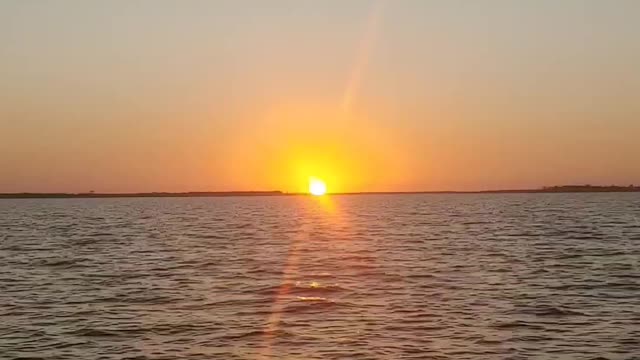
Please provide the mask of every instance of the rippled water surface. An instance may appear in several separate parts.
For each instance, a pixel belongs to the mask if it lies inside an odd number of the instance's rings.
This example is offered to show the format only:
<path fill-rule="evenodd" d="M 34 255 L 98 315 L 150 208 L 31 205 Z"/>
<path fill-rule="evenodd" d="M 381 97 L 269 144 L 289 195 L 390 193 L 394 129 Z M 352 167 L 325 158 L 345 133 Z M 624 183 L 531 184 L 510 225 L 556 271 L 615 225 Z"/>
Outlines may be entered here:
<path fill-rule="evenodd" d="M 384 195 L 372 196 L 121 199 L 62 199 L 0 200 L 0 358 L 59 359 L 587 359 L 640 359 L 640 194 L 507 194 L 503 195 Z"/>

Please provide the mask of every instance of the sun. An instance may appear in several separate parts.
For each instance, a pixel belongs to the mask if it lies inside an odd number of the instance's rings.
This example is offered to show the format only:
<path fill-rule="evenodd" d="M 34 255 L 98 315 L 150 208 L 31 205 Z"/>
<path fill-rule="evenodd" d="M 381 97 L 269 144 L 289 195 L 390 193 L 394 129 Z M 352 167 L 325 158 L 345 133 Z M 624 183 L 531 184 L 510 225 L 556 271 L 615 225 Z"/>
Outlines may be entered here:
<path fill-rule="evenodd" d="M 326 190 L 327 190 L 325 182 L 320 179 L 315 178 L 311 178 L 309 181 L 309 193 L 315 196 L 320 196 L 326 194 Z"/>

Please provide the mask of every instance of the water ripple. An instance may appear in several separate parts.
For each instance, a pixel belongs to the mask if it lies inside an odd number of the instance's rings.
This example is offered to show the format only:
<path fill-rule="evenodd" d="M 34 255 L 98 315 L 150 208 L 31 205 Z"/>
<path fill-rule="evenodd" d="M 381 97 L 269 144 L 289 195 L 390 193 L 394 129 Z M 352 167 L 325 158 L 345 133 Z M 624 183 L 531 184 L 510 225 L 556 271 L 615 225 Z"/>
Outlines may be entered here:
<path fill-rule="evenodd" d="M 350 196 L 326 198 L 331 204 L 310 197 L 142 199 L 34 199 L 0 200 L 0 358 L 5 359 L 343 359 L 549 359 L 632 360 L 640 353 L 640 205 L 639 194 L 553 194 Z"/>

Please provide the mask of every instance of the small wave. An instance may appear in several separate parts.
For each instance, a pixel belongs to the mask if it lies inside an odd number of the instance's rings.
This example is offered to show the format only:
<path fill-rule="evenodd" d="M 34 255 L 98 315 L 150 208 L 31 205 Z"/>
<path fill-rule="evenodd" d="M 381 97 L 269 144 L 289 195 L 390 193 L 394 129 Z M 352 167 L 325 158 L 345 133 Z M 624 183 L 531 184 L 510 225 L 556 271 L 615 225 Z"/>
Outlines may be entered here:
<path fill-rule="evenodd" d="M 563 254 L 557 257 L 556 258 L 556 259 L 563 260 L 578 258 L 581 258 L 585 255 L 580 254 L 576 254 L 566 253 L 568 254 Z"/>
<path fill-rule="evenodd" d="M 62 349 L 77 346 L 85 343 L 87 342 L 73 342 L 65 341 L 61 341 L 56 343 L 48 345 L 48 347 L 56 349 Z"/>
<path fill-rule="evenodd" d="M 342 261 L 352 262 L 354 266 L 355 265 L 365 264 L 369 264 L 373 263 L 376 259 L 374 256 L 370 255 L 368 251 L 366 252 L 362 251 L 358 253 L 351 253 L 345 254 L 339 259 Z"/>
<path fill-rule="evenodd" d="M 521 328 L 542 329 L 545 327 L 538 325 L 529 323 L 522 321 L 512 321 L 508 322 L 502 322 L 493 324 L 492 327 L 498 329 L 504 329 Z"/>
<path fill-rule="evenodd" d="M 553 340 L 551 337 L 543 335 L 525 335 L 523 336 L 518 336 L 513 338 L 512 340 L 523 342 L 545 342 Z"/>
<path fill-rule="evenodd" d="M 636 291 L 640 289 L 640 286 L 632 282 L 607 282 L 609 283 L 586 284 L 569 284 L 565 285 L 549 286 L 550 289 L 557 290 L 594 290 L 598 289 L 605 290 L 617 289 L 622 290 Z"/>
<path fill-rule="evenodd" d="M 340 303 L 328 298 L 316 296 L 310 297 L 298 296 L 292 301 L 283 308 L 283 312 L 292 314 L 309 312 L 310 313 L 321 312 L 338 307 L 349 306 L 345 303 Z"/>
<path fill-rule="evenodd" d="M 640 279 L 640 274 L 635 274 L 630 273 L 626 274 L 622 274 L 614 275 L 616 278 L 627 279 Z"/>
<path fill-rule="evenodd" d="M 167 296 L 127 296 L 122 298 L 122 302 L 129 304 L 151 304 L 155 305 L 173 303 L 178 299 Z"/>
<path fill-rule="evenodd" d="M 233 340 L 246 339 L 266 336 L 271 337 L 276 337 L 290 338 L 296 335 L 286 330 L 280 329 L 268 330 L 253 330 L 241 333 L 237 333 L 233 334 L 225 335 L 220 338 L 222 340 Z"/>
<path fill-rule="evenodd" d="M 24 250 L 24 248 L 18 244 L 13 244 L 9 245 L 0 247 L 0 250 L 7 251 L 20 251 Z"/>
<path fill-rule="evenodd" d="M 114 234 L 113 233 L 97 232 L 98 233 L 93 233 L 86 235 L 89 237 L 99 237 L 114 236 Z"/>
<path fill-rule="evenodd" d="M 432 278 L 436 278 L 438 277 L 433 274 L 411 274 L 406 276 L 408 277 L 406 278 L 415 279 L 423 279 Z"/>
<path fill-rule="evenodd" d="M 618 340 L 618 343 L 622 345 L 633 346 L 635 346 L 640 345 L 640 339 L 634 338 L 625 338 L 627 339 L 622 339 Z"/>
<path fill-rule="evenodd" d="M 225 306 L 239 306 L 239 307 L 255 305 L 261 303 L 261 300 L 251 299 L 228 299 L 226 300 L 210 301 L 197 304 L 189 304 L 181 305 L 180 308 L 184 310 L 196 310 L 209 309 L 214 307 Z"/>
<path fill-rule="evenodd" d="M 326 298 L 322 297 L 307 297 L 299 296 L 295 298 L 300 301 L 330 301 Z"/>
<path fill-rule="evenodd" d="M 517 312 L 539 316 L 548 316 L 552 317 L 569 316 L 587 316 L 583 313 L 578 311 L 557 307 L 551 306 L 542 306 L 544 307 L 539 307 L 524 309 L 517 311 Z"/>
<path fill-rule="evenodd" d="M 338 292 L 348 290 L 343 287 L 336 284 L 331 284 L 327 285 L 314 281 L 307 283 L 296 283 L 295 288 L 304 291 L 326 292 L 329 293 Z"/>
<path fill-rule="evenodd" d="M 226 238 L 222 235 L 218 234 L 194 234 L 192 235 L 194 238 L 205 239 L 224 239 Z"/>
<path fill-rule="evenodd" d="M 614 289 L 629 290 L 636 291 L 640 290 L 640 285 L 635 282 L 626 282 L 621 281 L 617 282 L 608 282 L 606 283 L 601 287 L 605 288 Z"/>
<path fill-rule="evenodd" d="M 312 277 L 323 278 L 330 278 L 334 277 L 334 275 L 328 272 L 319 272 L 321 273 L 316 273 L 312 274 Z"/>
<path fill-rule="evenodd" d="M 484 339 L 480 339 L 475 342 L 476 344 L 487 345 L 492 345 L 499 344 L 503 342 L 502 340 L 493 339 L 489 339 L 483 338 Z"/>
<path fill-rule="evenodd" d="M 243 316 L 254 317 L 259 316 L 263 316 L 267 317 L 273 313 L 273 310 L 269 308 L 266 309 L 258 310 L 237 311 L 232 314 L 235 316 L 241 317 Z"/>
<path fill-rule="evenodd" d="M 85 259 L 61 259 L 57 260 L 44 261 L 40 266 L 59 268 L 67 269 L 78 268 L 85 268 L 90 266 L 84 263 Z"/>
<path fill-rule="evenodd" d="M 285 275 L 285 270 L 278 268 L 268 268 L 258 267 L 249 269 L 245 272 L 246 276 L 256 280 L 256 275 L 261 276 L 270 276 L 281 277 Z M 218 264 L 214 262 L 207 262 L 202 266 L 217 266 Z"/>
<path fill-rule="evenodd" d="M 306 283 L 298 282 L 294 284 L 289 283 L 278 286 L 272 286 L 264 288 L 258 290 L 258 293 L 269 295 L 273 295 L 279 293 L 283 293 L 295 295 L 298 294 L 330 294 L 348 290 L 338 285 L 325 285 L 318 282 L 312 282 Z"/>
<path fill-rule="evenodd" d="M 202 329 L 197 325 L 180 324 L 178 325 L 158 324 L 158 325 L 147 327 L 137 327 L 113 329 L 82 328 L 69 333 L 72 335 L 83 337 L 123 337 L 151 333 L 161 335 L 174 335 L 190 331 L 196 331 Z"/>
<path fill-rule="evenodd" d="M 542 274 L 551 273 L 551 271 L 545 268 L 538 268 L 536 269 L 531 271 L 530 273 L 533 274 Z"/>
<path fill-rule="evenodd" d="M 371 269 L 376 269 L 379 267 L 375 265 L 370 261 L 367 262 L 351 263 L 349 266 L 351 270 L 352 271 L 358 273 L 362 275 L 365 274 L 362 272 L 367 271 L 371 271 Z M 345 261 L 349 261 L 351 260 L 347 260 Z"/>
<path fill-rule="evenodd" d="M 426 331 L 438 331 L 446 329 L 447 327 L 443 325 L 427 325 L 424 321 L 414 322 L 406 322 L 405 320 L 404 324 L 388 324 L 384 327 L 385 331 L 394 332 L 403 332 Z"/>
<path fill-rule="evenodd" d="M 80 329 L 73 332 L 74 335 L 84 337 L 113 337 L 121 335 L 114 331 L 95 329 L 88 329 L 84 328 L 86 329 Z"/>
<path fill-rule="evenodd" d="M 549 289 L 556 290 L 590 290 L 596 287 L 597 286 L 586 284 L 564 284 L 562 285 L 551 285 L 547 286 Z"/>

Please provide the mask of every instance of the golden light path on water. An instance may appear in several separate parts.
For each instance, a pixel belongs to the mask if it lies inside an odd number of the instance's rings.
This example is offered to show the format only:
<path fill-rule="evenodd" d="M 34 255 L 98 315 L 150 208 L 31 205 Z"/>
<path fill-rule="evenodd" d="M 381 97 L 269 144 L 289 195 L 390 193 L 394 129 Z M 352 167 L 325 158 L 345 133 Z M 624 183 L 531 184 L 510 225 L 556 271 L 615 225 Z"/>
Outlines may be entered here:
<path fill-rule="evenodd" d="M 283 314 L 285 303 L 292 281 L 298 273 L 298 269 L 300 249 L 300 244 L 310 240 L 313 223 L 304 223 L 297 236 L 291 240 L 281 282 L 272 304 L 266 326 L 263 332 L 263 345 L 258 359 L 265 359 L 272 358 L 272 347 L 275 336 L 277 336 Z M 387 0 L 378 0 L 373 5 L 368 15 L 363 37 L 357 47 L 354 64 L 351 71 L 343 94 L 342 107 L 343 112 L 348 113 L 362 82 L 363 75 L 369 62 L 371 51 L 376 41 L 383 12 L 386 5 Z M 337 205 L 330 196 L 324 195 L 327 190 L 323 181 L 319 179 L 314 182 L 311 178 L 310 189 L 310 194 L 315 195 L 309 199 L 317 202 L 325 215 L 330 216 L 335 226 L 345 226 L 345 216 L 340 216 Z M 310 287 L 321 286 L 316 282 L 311 282 Z"/>
<path fill-rule="evenodd" d="M 301 245 L 310 240 L 310 234 L 313 233 L 314 227 L 313 221 L 302 224 L 296 236 L 291 239 L 280 285 L 274 297 L 265 329 L 263 331 L 263 345 L 258 359 L 267 359 L 272 358 L 272 345 L 275 337 L 277 336 L 284 311 L 285 303 L 290 289 L 290 285 L 299 273 L 298 268 L 300 253 L 302 250 Z M 337 205 L 334 201 L 331 196 L 325 195 L 321 196 L 305 196 L 305 200 L 314 201 L 313 205 L 317 205 L 317 209 L 322 212 L 322 215 L 332 220 L 331 227 L 340 227 L 345 225 L 345 217 L 340 214 Z M 309 287 L 320 287 L 320 283 L 314 281 L 309 284 Z M 299 299 L 302 300 L 321 300 L 312 298 Z"/>

